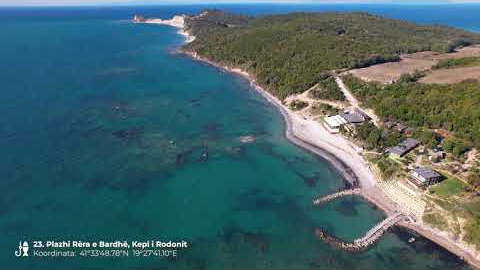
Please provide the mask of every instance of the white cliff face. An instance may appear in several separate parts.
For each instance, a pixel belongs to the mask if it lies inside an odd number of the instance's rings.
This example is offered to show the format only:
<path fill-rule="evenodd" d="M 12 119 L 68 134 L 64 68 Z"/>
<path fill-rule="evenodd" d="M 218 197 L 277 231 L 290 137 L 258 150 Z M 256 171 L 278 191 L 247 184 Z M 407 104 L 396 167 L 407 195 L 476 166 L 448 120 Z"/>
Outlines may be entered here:
<path fill-rule="evenodd" d="M 185 15 L 176 15 L 171 19 L 167 20 L 159 19 L 147 19 L 144 23 L 159 24 L 168 25 L 174 27 L 182 29 L 184 29 L 185 25 Z"/>
<path fill-rule="evenodd" d="M 148 19 L 144 21 L 144 23 L 153 24 L 159 24 L 171 26 L 179 29 L 179 34 L 185 37 L 186 41 L 184 42 L 189 43 L 196 39 L 195 38 L 195 37 L 187 32 L 185 28 L 186 27 L 185 23 L 185 19 L 188 15 L 177 15 L 170 19 L 166 20 L 162 19 Z"/>

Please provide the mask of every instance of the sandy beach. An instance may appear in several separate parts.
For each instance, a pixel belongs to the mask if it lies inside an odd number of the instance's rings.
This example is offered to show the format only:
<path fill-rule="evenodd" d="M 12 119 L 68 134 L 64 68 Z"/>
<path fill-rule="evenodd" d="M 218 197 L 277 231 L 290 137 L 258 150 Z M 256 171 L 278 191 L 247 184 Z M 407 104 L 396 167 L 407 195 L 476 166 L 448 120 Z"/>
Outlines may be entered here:
<path fill-rule="evenodd" d="M 367 162 L 363 159 L 357 146 L 340 135 L 330 134 L 321 123 L 303 116 L 289 109 L 281 101 L 259 86 L 253 76 L 238 68 L 223 66 L 201 57 L 196 52 L 183 52 L 193 58 L 226 71 L 242 76 L 250 82 L 253 88 L 279 109 L 285 122 L 285 135 L 289 141 L 325 159 L 333 166 L 342 173 L 346 180 L 362 189 L 361 196 L 381 209 L 388 215 L 394 212 L 396 208 L 393 202 L 384 195 L 382 190 L 376 185 L 377 181 Z M 413 223 L 401 222 L 397 225 L 407 228 L 421 235 L 442 246 L 451 252 L 459 256 L 472 265 L 480 269 L 480 256 L 479 252 L 452 239 L 446 234 L 430 227 L 420 222 Z M 147 23 L 168 25 L 179 29 L 179 34 L 184 35 L 187 43 L 194 41 L 195 37 L 185 30 L 185 16 L 174 16 L 171 20 L 151 19 L 143 23 Z"/>
<path fill-rule="evenodd" d="M 351 142 L 341 136 L 329 133 L 322 124 L 314 120 L 304 117 L 299 114 L 292 111 L 278 99 L 258 85 L 253 77 L 241 69 L 222 66 L 201 57 L 194 52 L 184 52 L 193 58 L 208 64 L 243 77 L 248 80 L 254 89 L 268 100 L 272 104 L 279 109 L 285 122 L 285 136 L 293 143 L 311 152 L 320 156 L 330 162 L 334 167 L 340 171 L 348 182 L 363 189 L 377 192 L 375 186 L 376 180 L 368 164 L 360 154 L 361 149 Z M 387 198 L 383 198 L 382 209 L 388 211 L 392 211 Z M 375 199 L 371 197 L 371 200 L 377 200 L 382 197 L 376 195 Z"/>

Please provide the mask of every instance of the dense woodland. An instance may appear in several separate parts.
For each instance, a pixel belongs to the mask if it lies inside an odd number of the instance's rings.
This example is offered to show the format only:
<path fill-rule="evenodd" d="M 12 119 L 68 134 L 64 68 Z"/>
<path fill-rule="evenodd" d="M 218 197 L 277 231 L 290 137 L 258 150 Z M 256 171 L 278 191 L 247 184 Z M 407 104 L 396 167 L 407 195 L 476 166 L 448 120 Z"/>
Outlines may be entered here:
<path fill-rule="evenodd" d="M 435 25 L 422 26 L 399 20 L 392 20 L 364 13 L 297 13 L 256 17 L 247 17 L 216 11 L 209 11 L 199 16 L 187 20 L 187 27 L 198 38 L 184 48 L 188 50 L 194 50 L 203 56 L 226 65 L 244 68 L 256 77 L 258 82 L 268 90 L 282 99 L 290 94 L 302 92 L 318 83 L 320 87 L 311 93 L 316 97 L 324 99 L 343 99 L 332 78 L 328 74 L 333 70 L 366 66 L 381 62 L 396 60 L 401 53 L 429 50 L 448 52 L 457 46 L 476 43 L 480 43 L 480 35 L 448 27 Z M 375 109 L 376 113 L 385 119 L 394 119 L 413 127 L 424 127 L 428 129 L 440 128 L 453 132 L 455 139 L 446 140 L 446 146 L 459 155 L 471 146 L 480 147 L 480 84 L 474 80 L 451 85 L 420 84 L 415 81 L 423 74 L 415 74 L 411 76 L 404 76 L 396 83 L 387 86 L 365 83 L 348 75 L 345 80 L 352 90 L 367 106 Z M 435 68 L 447 68 L 453 66 L 469 66 L 478 59 L 466 58 L 442 62 Z M 434 144 L 436 139 L 432 134 L 424 132 L 417 135 L 425 139 L 426 144 Z M 369 140 L 373 142 L 378 132 L 371 132 Z M 379 145 L 384 146 L 381 139 Z"/>
<path fill-rule="evenodd" d="M 284 15 L 272 15 L 252 18 L 230 14 L 219 11 L 211 11 L 187 20 L 187 28 L 198 37 L 195 41 L 185 46 L 185 49 L 195 51 L 202 56 L 226 65 L 240 67 L 253 74 L 261 85 L 278 97 L 283 99 L 290 94 L 302 92 L 316 84 L 326 71 L 367 66 L 387 61 L 395 61 L 399 59 L 399 54 L 428 50 L 448 52 L 461 45 L 480 43 L 480 35 L 448 27 L 435 25 L 429 26 L 422 26 L 399 20 L 387 19 L 365 13 L 295 13 Z"/>
<path fill-rule="evenodd" d="M 429 129 L 444 129 L 451 132 L 454 136 L 445 140 L 444 145 L 447 151 L 452 152 L 456 155 L 460 155 L 473 146 L 480 147 L 480 82 L 472 80 L 450 85 L 426 84 L 417 83 L 413 76 L 404 76 L 397 82 L 386 86 L 372 83 L 366 83 L 350 75 L 344 77 L 344 81 L 358 98 L 367 106 L 375 109 L 376 113 L 385 119 L 394 119 L 413 127 L 425 127 Z"/>

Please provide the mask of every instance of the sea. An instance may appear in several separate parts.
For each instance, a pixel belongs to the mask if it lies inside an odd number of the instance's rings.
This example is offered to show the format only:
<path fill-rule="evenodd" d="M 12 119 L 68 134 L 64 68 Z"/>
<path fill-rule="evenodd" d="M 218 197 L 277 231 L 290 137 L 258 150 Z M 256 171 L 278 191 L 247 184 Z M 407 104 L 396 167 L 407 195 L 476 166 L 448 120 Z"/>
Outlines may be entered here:
<path fill-rule="evenodd" d="M 319 207 L 312 206 L 312 199 L 349 186 L 340 174 L 325 160 L 291 144 L 284 136 L 284 123 L 280 113 L 242 78 L 194 60 L 177 52 L 185 39 L 169 26 L 132 24 L 128 21 L 135 13 L 149 17 L 168 18 L 176 14 L 194 14 L 206 9 L 221 9 L 252 16 L 290 12 L 361 11 L 426 24 L 441 24 L 480 32 L 480 5 L 388 4 L 210 4 L 206 5 L 190 5 L 0 8 L 0 176 L 0 269 L 122 269 L 126 268 L 219 269 L 471 269 L 461 259 L 428 240 L 404 229 L 394 227 L 373 247 L 365 251 L 352 253 L 336 249 L 314 237 L 316 226 L 343 240 L 350 241 L 360 236 L 386 216 L 376 207 L 356 197 L 343 198 Z M 172 248 L 71 248 L 38 248 L 50 241 L 97 244 L 101 242 L 187 242 L 187 247 L 177 249 L 175 256 L 164 253 Z M 74 250 L 74 257 L 66 257 L 56 252 Z M 24 241 L 30 250 L 18 250 Z M 245 142 L 245 136 L 252 136 L 255 141 Z M 34 254 L 34 250 L 53 251 Z"/>

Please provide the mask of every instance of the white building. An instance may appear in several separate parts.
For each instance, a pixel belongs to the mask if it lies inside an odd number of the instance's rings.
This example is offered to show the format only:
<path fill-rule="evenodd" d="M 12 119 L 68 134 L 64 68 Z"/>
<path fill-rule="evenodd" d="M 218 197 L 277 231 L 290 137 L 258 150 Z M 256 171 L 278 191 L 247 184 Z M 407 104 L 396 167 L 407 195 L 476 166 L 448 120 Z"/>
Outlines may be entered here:
<path fill-rule="evenodd" d="M 331 133 L 337 133 L 340 131 L 340 127 L 344 125 L 347 125 L 346 128 L 350 131 L 352 129 L 346 124 L 356 125 L 362 123 L 370 119 L 365 113 L 361 111 L 357 108 L 349 108 L 337 115 L 329 116 L 324 118 L 324 125 L 327 130 Z"/>
<path fill-rule="evenodd" d="M 326 129 L 331 133 L 337 133 L 340 131 L 340 127 L 348 123 L 342 116 L 338 115 L 334 115 L 334 116 L 325 117 L 324 119 L 324 123 L 323 123 Z"/>

